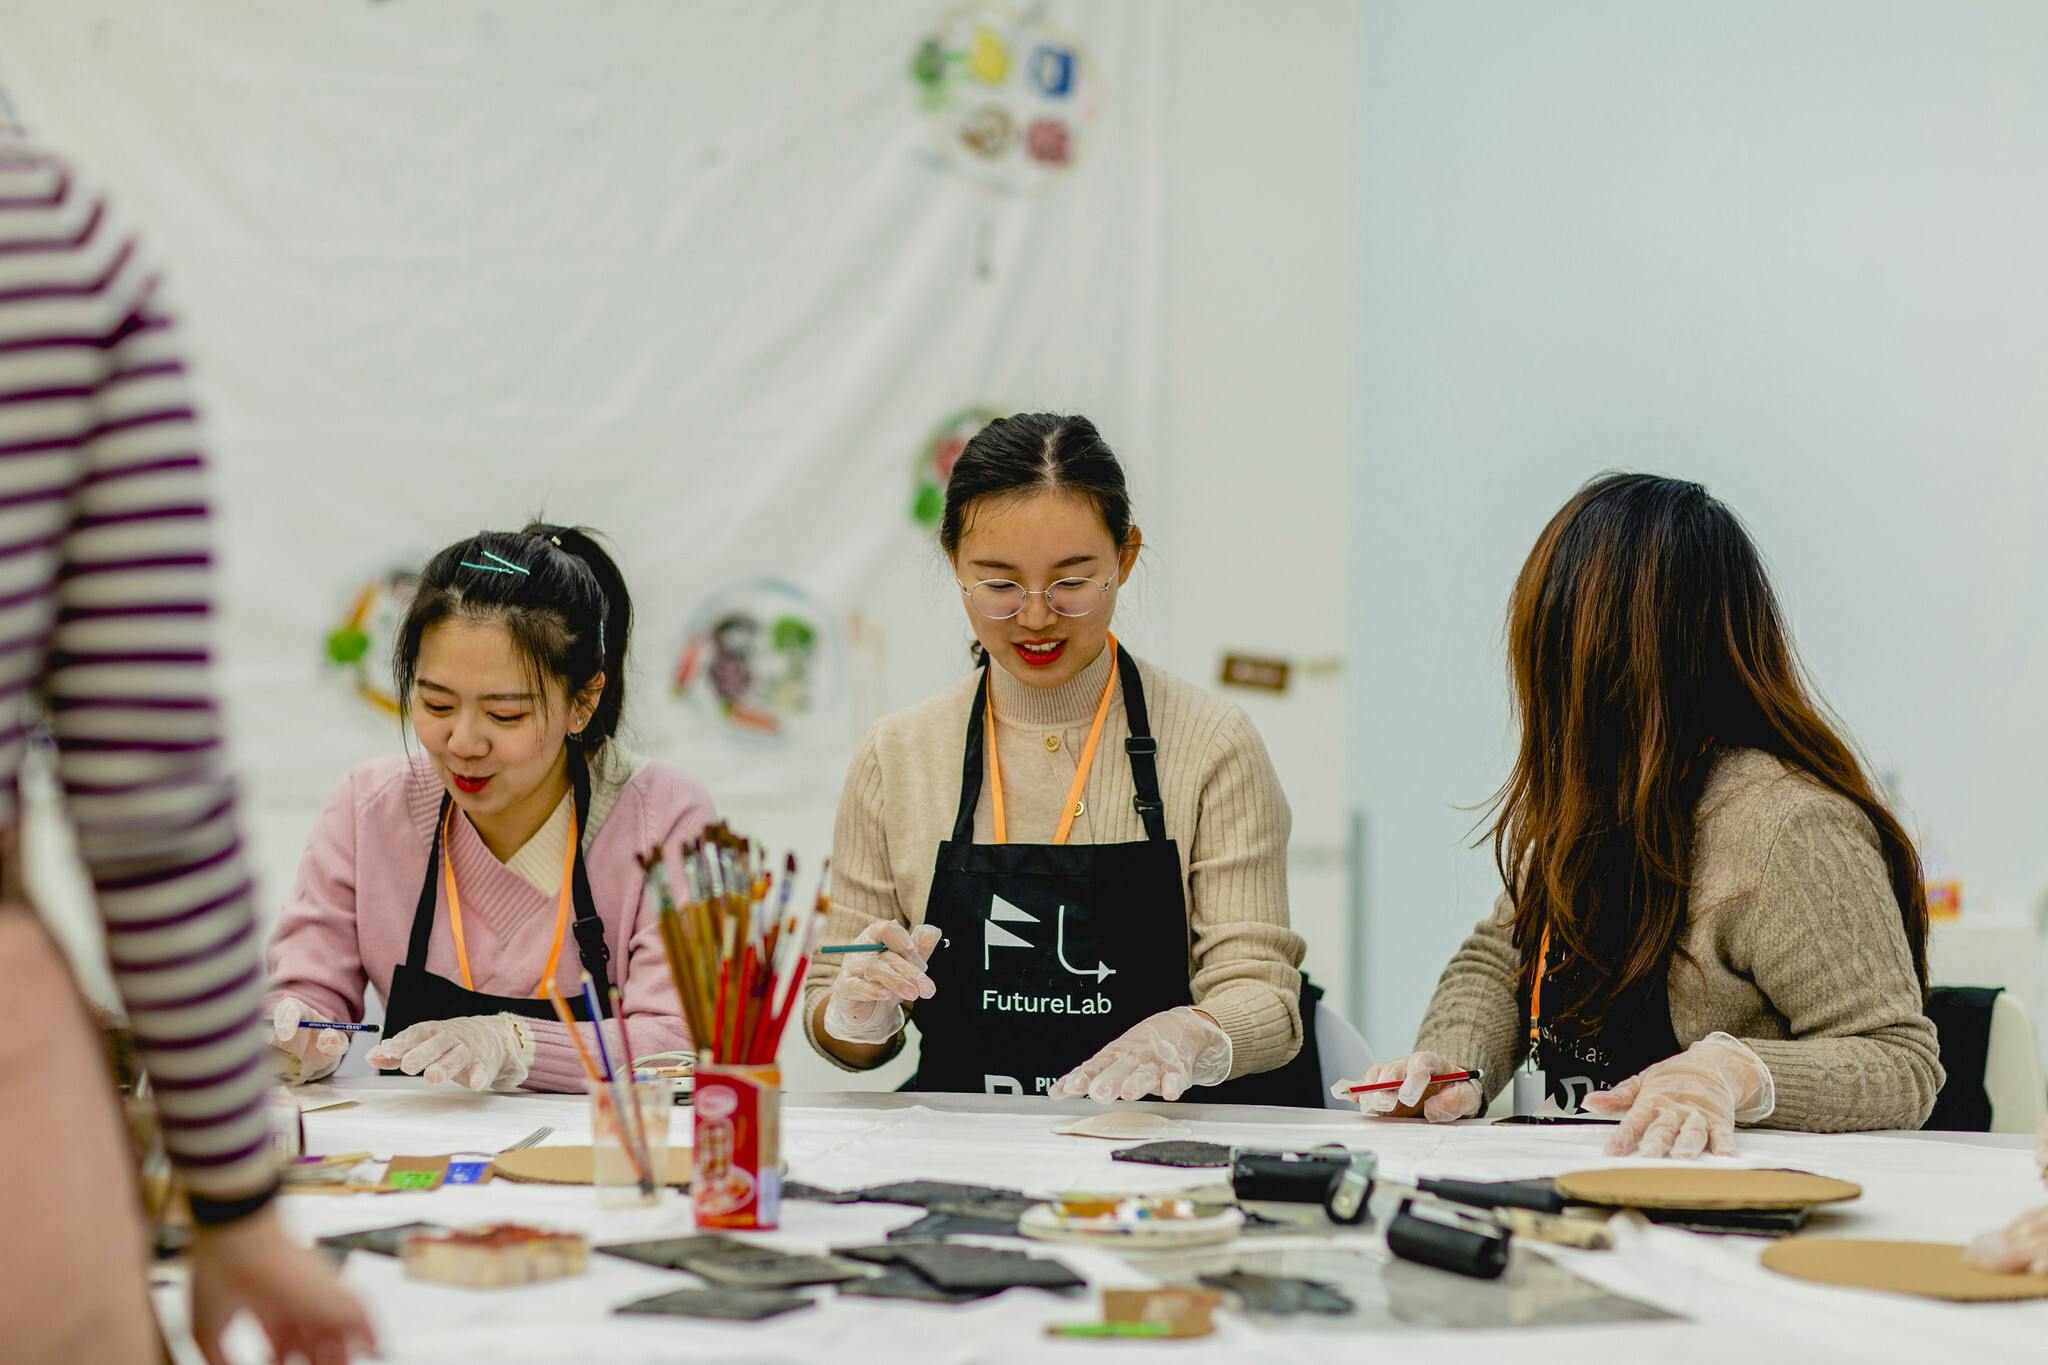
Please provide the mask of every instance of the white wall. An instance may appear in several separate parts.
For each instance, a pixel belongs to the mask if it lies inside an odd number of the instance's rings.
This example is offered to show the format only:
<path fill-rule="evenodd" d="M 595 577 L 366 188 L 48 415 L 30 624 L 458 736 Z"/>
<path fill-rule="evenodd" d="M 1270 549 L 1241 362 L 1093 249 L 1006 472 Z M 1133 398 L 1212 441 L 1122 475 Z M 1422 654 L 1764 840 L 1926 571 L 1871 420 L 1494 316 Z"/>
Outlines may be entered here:
<path fill-rule="evenodd" d="M 1214 687 L 1224 652 L 1270 655 L 1321 667 L 1295 671 L 1286 695 L 1232 690 L 1261 731 L 1284 783 L 1294 818 L 1289 874 L 1293 921 L 1309 942 L 1306 966 L 1337 1008 L 1353 1015 L 1346 764 L 1349 707 L 1341 660 L 1352 579 L 1346 524 L 1359 416 L 1353 392 L 1360 335 L 1356 258 L 1361 94 L 1355 65 L 1363 11 L 1345 0 L 1271 6 L 1223 0 L 1176 0 L 1170 45 L 1160 426 L 1165 528 L 1149 566 L 1173 623 L 1171 668 Z"/>
<path fill-rule="evenodd" d="M 1511 756 L 1500 631 L 1511 579 L 1541 524 L 1585 477 L 1618 466 L 1701 479 L 1743 515 L 1768 558 L 1810 671 L 1877 767 L 1900 771 L 1912 808 L 1954 854 L 1976 906 L 2030 903 L 2048 871 L 2039 774 L 2048 752 L 2048 461 L 2048 177 L 2048 7 L 2024 3 L 1639 3 L 1376 0 L 1364 23 L 1364 338 L 1358 373 L 1366 463 L 1354 504 L 1354 786 L 1367 828 L 1364 943 L 1371 1036 L 1382 1049 L 1408 1046 L 1441 964 L 1498 888 L 1487 855 L 1460 843 Z"/>

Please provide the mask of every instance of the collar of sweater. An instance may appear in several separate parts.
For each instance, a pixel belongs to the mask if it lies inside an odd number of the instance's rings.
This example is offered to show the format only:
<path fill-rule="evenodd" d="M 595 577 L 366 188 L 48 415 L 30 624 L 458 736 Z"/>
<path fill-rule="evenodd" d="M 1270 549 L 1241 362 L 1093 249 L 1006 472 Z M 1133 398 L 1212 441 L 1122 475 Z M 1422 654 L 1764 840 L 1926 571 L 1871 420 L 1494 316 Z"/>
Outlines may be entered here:
<path fill-rule="evenodd" d="M 627 788 L 647 765 L 648 759 L 613 742 L 603 745 L 590 757 L 591 797 L 588 826 L 581 831 L 580 844 L 587 851 Z M 425 752 L 414 751 L 409 757 L 408 805 L 411 816 L 427 841 L 435 837 L 441 799 L 446 792 Z M 565 820 L 566 797 L 552 817 Z M 560 842 L 553 843 L 554 857 L 558 860 L 563 850 Z"/>
<path fill-rule="evenodd" d="M 998 723 L 1037 728 L 1064 728 L 1091 723 L 1111 667 L 1111 651 L 1105 646 L 1096 659 L 1072 679 L 1055 687 L 1037 687 L 1015 678 L 999 663 L 990 662 L 991 690 Z"/>

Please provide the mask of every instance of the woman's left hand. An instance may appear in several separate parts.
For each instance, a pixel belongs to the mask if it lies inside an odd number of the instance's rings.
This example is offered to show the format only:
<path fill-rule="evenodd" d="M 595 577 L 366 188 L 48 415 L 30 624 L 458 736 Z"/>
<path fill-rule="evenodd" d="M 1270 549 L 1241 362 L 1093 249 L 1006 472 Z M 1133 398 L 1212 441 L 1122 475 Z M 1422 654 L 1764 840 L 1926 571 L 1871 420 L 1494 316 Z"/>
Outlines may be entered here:
<path fill-rule="evenodd" d="M 453 1081 L 475 1091 L 516 1089 L 526 1078 L 536 1053 L 530 1027 L 524 1020 L 510 1013 L 421 1022 L 379 1043 L 366 1058 L 373 1066 L 398 1069 L 409 1075 L 423 1074 L 430 1083 Z"/>
<path fill-rule="evenodd" d="M 1166 1101 L 1176 1100 L 1191 1086 L 1216 1085 L 1229 1076 L 1233 1050 L 1229 1036 L 1212 1018 L 1193 1007 L 1177 1007 L 1143 1019 L 1080 1066 L 1063 1076 L 1048 1093 L 1057 1098 L 1087 1097 L 1100 1102 L 1141 1099 L 1156 1092 Z"/>
<path fill-rule="evenodd" d="M 1766 1118 L 1774 1107 L 1774 1087 L 1768 1067 L 1749 1047 L 1726 1033 L 1714 1033 L 1673 1057 L 1655 1064 L 1613 1088 L 1586 1096 L 1584 1108 L 1596 1113 L 1623 1116 L 1620 1128 L 1606 1149 L 1610 1155 L 1691 1158 L 1702 1154 L 1733 1155 L 1735 1125 Z"/>

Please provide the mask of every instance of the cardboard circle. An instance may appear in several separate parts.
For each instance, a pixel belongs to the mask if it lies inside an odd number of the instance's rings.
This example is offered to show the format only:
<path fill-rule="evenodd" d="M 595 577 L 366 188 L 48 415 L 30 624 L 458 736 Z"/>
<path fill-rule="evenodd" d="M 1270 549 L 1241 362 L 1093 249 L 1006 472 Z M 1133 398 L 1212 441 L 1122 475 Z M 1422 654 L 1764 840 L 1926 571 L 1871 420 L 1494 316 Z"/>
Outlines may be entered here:
<path fill-rule="evenodd" d="M 594 1183 L 593 1147 L 564 1145 L 535 1147 L 499 1154 L 492 1164 L 497 1178 L 518 1182 L 575 1185 L 590 1185 Z M 688 1148 L 671 1148 L 665 1154 L 665 1185 L 680 1187 L 688 1185 L 691 1179 L 692 1153 Z"/>
<path fill-rule="evenodd" d="M 1664 1210 L 1784 1211 L 1856 1199 L 1863 1191 L 1853 1183 L 1802 1171 L 1733 1169 L 1709 1167 L 1637 1167 L 1583 1171 L 1556 1177 L 1555 1186 L 1567 1200 L 1600 1206 Z"/>
<path fill-rule="evenodd" d="M 2048 1276 L 1993 1273 L 1964 1263 L 1964 1246 L 1952 1244 L 1801 1237 L 1775 1243 L 1764 1250 L 1761 1264 L 1779 1274 L 1811 1282 L 1954 1302 L 1993 1302 L 2048 1298 Z"/>

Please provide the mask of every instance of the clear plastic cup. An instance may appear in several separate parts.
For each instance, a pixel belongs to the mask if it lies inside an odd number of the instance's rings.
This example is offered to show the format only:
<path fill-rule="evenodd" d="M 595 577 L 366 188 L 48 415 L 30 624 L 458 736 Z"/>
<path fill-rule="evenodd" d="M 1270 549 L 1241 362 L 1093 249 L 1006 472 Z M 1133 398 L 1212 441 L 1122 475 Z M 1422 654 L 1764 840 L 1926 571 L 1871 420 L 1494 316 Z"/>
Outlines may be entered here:
<path fill-rule="evenodd" d="M 595 1187 L 599 1205 L 610 1208 L 643 1207 L 658 1203 L 665 1193 L 670 1125 L 674 1107 L 674 1081 L 657 1078 L 593 1088 L 590 1093 Z M 627 1122 L 621 1125 L 615 1094 L 619 1089 L 627 1093 Z M 646 1184 L 642 1178 L 643 1168 L 649 1173 Z"/>

